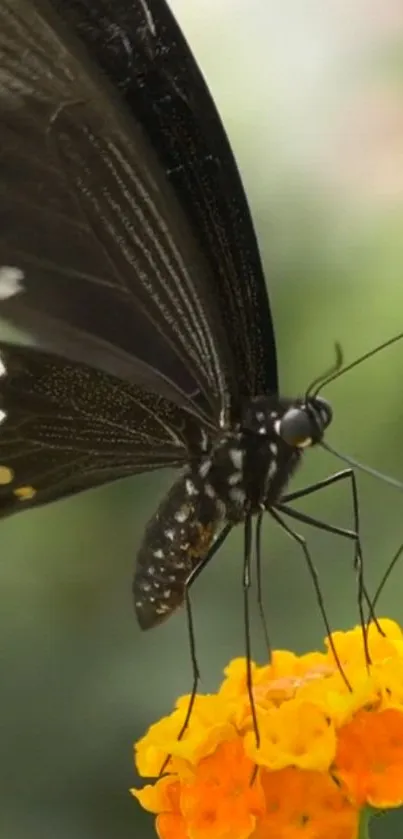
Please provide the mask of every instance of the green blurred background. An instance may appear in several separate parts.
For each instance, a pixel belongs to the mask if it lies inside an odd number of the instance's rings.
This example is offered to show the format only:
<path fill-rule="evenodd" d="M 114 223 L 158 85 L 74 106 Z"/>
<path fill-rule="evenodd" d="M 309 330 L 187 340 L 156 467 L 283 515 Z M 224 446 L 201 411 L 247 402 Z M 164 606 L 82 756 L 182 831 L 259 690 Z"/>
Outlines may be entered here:
<path fill-rule="evenodd" d="M 254 216 L 267 273 L 276 326 L 283 394 L 299 393 L 334 359 L 334 340 L 341 341 L 348 361 L 403 329 L 403 5 L 394 0 L 172 0 L 173 7 L 208 80 L 232 141 Z M 136 781 L 131 745 L 156 718 L 169 712 L 176 697 L 190 689 L 191 675 L 184 614 L 179 614 L 150 634 L 141 634 L 134 620 L 130 593 L 132 570 L 144 526 L 173 478 L 168 472 L 126 481 L 4 522 L 0 526 L 1 778 L 0 836 L 9 839 L 120 839 L 129 836 L 153 837 L 152 819 L 141 812 L 127 790 Z M 328 437 L 329 443 L 371 465 L 403 480 L 403 341 L 330 386 L 325 393 L 334 406 L 335 418 Z M 228 658 L 244 654 L 242 606 L 242 530 L 238 528 L 193 589 L 193 603 L 203 690 L 215 689 Z M 273 646 L 303 651 L 321 645 L 324 632 L 307 570 L 299 550 L 268 519 L 264 532 L 264 594 Z M 403 536 L 402 494 L 362 474 L 359 479 L 367 583 L 373 590 Z M 342 539 L 303 528 L 317 566 L 331 625 L 345 629 L 358 621 L 351 546 Z M 338 525 L 351 526 L 351 502 L 346 488 L 339 485 L 301 503 L 299 508 Z M 292 485 L 294 489 L 343 467 L 340 462 L 320 451 L 306 452 L 306 464 Z M 380 611 L 400 620 L 403 616 L 403 561 L 384 593 Z M 373 836 L 398 836 L 400 814 L 392 814 L 376 825 Z M 257 621 L 252 621 L 256 659 L 265 660 Z"/>

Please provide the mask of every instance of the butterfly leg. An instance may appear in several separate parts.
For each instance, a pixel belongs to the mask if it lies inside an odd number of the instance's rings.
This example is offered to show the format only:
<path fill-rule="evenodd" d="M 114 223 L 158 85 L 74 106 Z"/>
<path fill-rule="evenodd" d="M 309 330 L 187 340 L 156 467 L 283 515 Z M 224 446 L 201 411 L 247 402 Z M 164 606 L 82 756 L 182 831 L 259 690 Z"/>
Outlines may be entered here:
<path fill-rule="evenodd" d="M 220 548 L 234 525 L 227 523 L 216 538 L 209 552 L 201 561 L 198 566 L 193 569 L 186 582 L 184 599 L 187 618 L 189 645 L 191 659 L 193 680 L 191 694 L 185 719 L 183 723 L 178 736 L 178 741 L 182 738 L 188 726 L 196 697 L 200 676 L 200 672 L 196 655 L 196 648 L 194 626 L 192 610 L 189 592 L 191 586 L 215 554 Z"/>
<path fill-rule="evenodd" d="M 313 562 L 305 540 L 302 536 L 292 529 L 287 524 L 277 511 L 277 509 L 271 508 L 268 511 L 284 532 L 299 544 L 303 553 L 312 579 L 317 600 L 329 641 L 329 645 L 337 665 L 344 681 L 349 691 L 351 691 L 351 686 L 345 674 L 333 640 L 331 630 L 324 603 L 317 571 Z"/>
<path fill-rule="evenodd" d="M 354 566 L 357 572 L 362 564 L 362 556 L 361 545 L 359 536 L 360 532 L 359 505 L 358 491 L 355 473 L 353 469 L 349 468 L 333 474 L 322 480 L 294 492 L 285 494 L 280 500 L 280 504 L 284 505 L 317 492 L 327 487 L 346 480 L 350 482 L 351 493 L 352 497 L 353 517 L 354 526 L 353 531 L 345 531 L 339 534 L 355 540 L 355 553 Z M 318 527 L 329 532 L 335 532 L 330 525 L 326 525 L 322 523 L 318 523 Z M 314 524 L 313 518 L 309 523 Z"/>
<path fill-rule="evenodd" d="M 245 648 L 246 660 L 246 681 L 255 735 L 256 744 L 259 748 L 260 740 L 253 689 L 249 600 L 249 594 L 251 583 L 252 535 L 252 516 L 248 515 L 245 520 L 244 539 L 244 555 L 242 579 L 244 602 Z M 196 656 L 194 626 L 189 591 L 191 586 L 214 555 L 220 548 L 233 527 L 233 523 L 227 523 L 216 538 L 209 552 L 191 573 L 186 581 L 185 601 L 193 677 L 192 690 L 185 718 L 177 739 L 182 739 L 190 720 L 196 696 L 200 677 L 200 673 Z M 166 767 L 169 757 L 165 763 L 162 772 Z M 257 532 L 256 538 L 258 543 L 259 537 Z"/>
<path fill-rule="evenodd" d="M 393 570 L 399 561 L 403 552 L 403 544 L 401 544 L 387 567 L 376 590 L 372 603 L 373 610 L 375 610 L 376 606 L 385 586 L 388 581 Z"/>
<path fill-rule="evenodd" d="M 200 680 L 200 672 L 196 654 L 196 647 L 193 616 L 191 603 L 189 592 L 191 586 L 224 542 L 233 526 L 231 523 L 227 523 L 223 528 L 216 538 L 207 554 L 191 572 L 186 580 L 184 592 L 184 601 L 186 612 L 190 653 L 192 668 L 192 689 L 184 721 L 178 734 L 177 740 L 182 739 L 188 727 L 196 698 L 198 685 Z M 172 755 L 168 754 L 160 769 L 160 776 L 164 773 Z"/>
<path fill-rule="evenodd" d="M 260 744 L 260 739 L 253 688 L 251 649 L 250 619 L 249 608 L 249 595 L 251 584 L 252 533 L 252 518 L 249 513 L 245 519 L 244 532 L 244 552 L 243 575 L 244 615 L 245 639 L 246 667 L 246 682 L 252 718 L 256 747 L 259 748 Z"/>
<path fill-rule="evenodd" d="M 358 599 L 360 622 L 362 627 L 366 660 L 370 664 L 370 656 L 368 647 L 367 628 L 367 622 L 363 605 L 365 599 L 369 609 L 369 617 L 374 620 L 382 635 L 382 631 L 376 620 L 372 603 L 365 586 L 363 572 L 363 559 L 360 535 L 358 490 L 354 470 L 347 468 L 303 489 L 283 496 L 280 503 L 276 505 L 276 509 L 295 519 L 327 532 L 334 533 L 354 541 L 355 545 L 354 567 L 357 575 Z M 354 530 L 336 527 L 289 507 L 285 502 L 297 500 L 343 480 L 349 480 L 351 485 L 354 525 Z"/>
<path fill-rule="evenodd" d="M 333 533 L 352 539 L 355 543 L 354 568 L 357 574 L 360 615 L 364 626 L 366 622 L 363 613 L 363 600 L 366 600 L 371 617 L 374 618 L 371 601 L 365 587 L 363 575 L 363 559 L 360 535 L 359 502 L 358 491 L 354 469 L 348 468 L 295 492 L 289 493 L 281 498 L 282 505 L 309 495 L 342 481 L 349 481 L 351 489 L 353 513 L 353 532 L 346 529 L 338 529 L 312 518 L 301 519 L 301 514 L 295 514 L 296 511 L 287 510 L 288 515 L 324 530 Z"/>
<path fill-rule="evenodd" d="M 258 514 L 255 534 L 256 556 L 256 567 L 257 589 L 257 602 L 261 626 L 263 631 L 264 640 L 268 654 L 268 661 L 271 662 L 271 646 L 265 612 L 264 610 L 262 586 L 262 571 L 261 548 L 261 534 L 263 518 L 266 512 L 265 509 Z"/>
<path fill-rule="evenodd" d="M 344 480 L 349 480 L 351 484 L 351 488 L 353 503 L 354 521 L 356 533 L 359 531 L 359 515 L 358 492 L 355 471 L 351 468 L 347 468 L 331 475 L 304 488 L 282 496 L 281 503 L 288 503 L 317 492 L 320 490 Z"/>

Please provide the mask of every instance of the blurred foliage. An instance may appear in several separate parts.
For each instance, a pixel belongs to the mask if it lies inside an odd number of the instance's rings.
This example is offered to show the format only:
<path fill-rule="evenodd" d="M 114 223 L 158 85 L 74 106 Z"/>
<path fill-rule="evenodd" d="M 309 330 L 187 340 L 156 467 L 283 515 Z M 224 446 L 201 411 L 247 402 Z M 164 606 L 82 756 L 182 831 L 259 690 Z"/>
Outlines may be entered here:
<path fill-rule="evenodd" d="M 402 30 L 368 25 L 389 2 L 342 4 L 319 8 L 316 4 L 252 0 L 188 3 L 178 0 L 173 4 L 207 76 L 229 132 L 245 182 L 265 262 L 275 318 L 283 393 L 301 392 L 334 359 L 334 340 L 341 341 L 348 361 L 403 329 L 403 235 L 402 134 L 385 135 L 360 158 L 348 159 L 355 140 L 348 116 L 346 132 L 338 134 L 340 103 L 356 110 L 381 80 L 386 97 L 392 90 L 403 124 L 401 53 Z M 157 717 L 168 712 L 177 696 L 191 689 L 191 673 L 184 615 L 180 613 L 156 631 L 141 635 L 133 617 L 130 588 L 133 565 L 144 526 L 173 477 L 168 472 L 121 482 L 0 524 L 1 742 L 1 835 L 10 839 L 110 839 L 132 835 L 153 836 L 151 819 L 141 813 L 127 791 L 135 781 L 131 744 Z M 386 473 L 403 478 L 402 342 L 332 384 L 325 392 L 336 412 L 328 442 Z M 198 654 L 204 691 L 216 686 L 227 660 L 244 652 L 241 579 L 242 571 L 242 528 L 236 530 L 193 589 Z M 300 552 L 268 518 L 264 531 L 264 592 L 273 646 L 302 650 L 320 646 L 324 632 L 309 576 Z M 373 590 L 403 536 L 400 492 L 360 474 L 359 489 L 367 584 Z M 354 625 L 358 618 L 351 544 L 318 531 L 302 528 L 318 568 L 329 618 L 334 628 Z M 300 503 L 300 509 L 334 524 L 352 526 L 351 499 L 347 488 L 340 485 Z M 320 451 L 308 452 L 293 489 L 344 467 L 342 463 Z M 383 596 L 380 612 L 402 620 L 403 568 L 398 566 Z M 399 813 L 375 825 L 373 836 L 397 835 Z M 256 614 L 252 626 L 255 655 L 263 662 L 265 652 Z M 359 24 L 351 33 L 347 16 L 354 13 Z M 342 137 L 341 155 L 335 139 Z"/>

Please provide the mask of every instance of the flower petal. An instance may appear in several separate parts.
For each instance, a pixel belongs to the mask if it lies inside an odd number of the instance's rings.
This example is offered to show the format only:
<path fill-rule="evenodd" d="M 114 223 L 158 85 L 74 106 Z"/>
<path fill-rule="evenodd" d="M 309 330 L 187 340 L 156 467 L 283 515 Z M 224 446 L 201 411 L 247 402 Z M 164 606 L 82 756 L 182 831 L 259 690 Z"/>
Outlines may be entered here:
<path fill-rule="evenodd" d="M 339 732 L 338 746 L 335 763 L 337 777 L 344 783 L 352 799 L 360 807 L 366 804 L 379 808 L 396 807 L 403 804 L 403 713 L 393 708 L 375 714 L 364 710 L 359 712 L 352 721 Z"/>
<path fill-rule="evenodd" d="M 277 708 L 272 708 L 265 714 L 258 717 L 260 741 L 257 745 L 254 731 L 245 736 L 245 748 L 247 753 L 258 765 L 274 770 L 282 769 L 287 766 L 297 766 L 303 769 L 327 770 L 333 761 L 336 750 L 336 735 L 331 721 L 324 712 L 313 704 L 292 700 Z"/>
<path fill-rule="evenodd" d="M 190 839 L 248 839 L 255 829 L 257 817 L 262 816 L 265 810 L 265 801 L 258 777 L 251 784 L 254 768 L 253 762 L 245 755 L 242 744 L 238 739 L 231 742 L 224 742 L 219 746 L 214 754 L 202 760 L 197 768 L 193 781 L 183 784 L 180 801 L 181 809 L 187 824 Z"/>
<path fill-rule="evenodd" d="M 356 839 L 358 820 L 358 815 L 356 810 L 327 773 L 307 771 L 302 772 L 295 768 L 289 768 L 273 773 L 262 770 L 261 783 L 265 794 L 267 811 L 265 816 L 260 822 L 251 839 L 267 839 L 271 837 L 278 839 L 339 839 Z"/>

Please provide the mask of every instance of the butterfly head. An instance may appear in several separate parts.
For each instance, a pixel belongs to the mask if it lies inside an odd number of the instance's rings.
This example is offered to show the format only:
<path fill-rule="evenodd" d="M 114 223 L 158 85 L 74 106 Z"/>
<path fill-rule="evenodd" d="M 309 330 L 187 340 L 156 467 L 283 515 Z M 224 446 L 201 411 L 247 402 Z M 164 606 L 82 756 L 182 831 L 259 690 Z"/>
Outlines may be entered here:
<path fill-rule="evenodd" d="M 282 440 L 293 448 L 303 449 L 321 443 L 325 431 L 331 422 L 333 417 L 332 408 L 326 400 L 318 396 L 312 396 L 290 405 L 281 417 L 275 422 L 275 431 Z"/>

